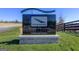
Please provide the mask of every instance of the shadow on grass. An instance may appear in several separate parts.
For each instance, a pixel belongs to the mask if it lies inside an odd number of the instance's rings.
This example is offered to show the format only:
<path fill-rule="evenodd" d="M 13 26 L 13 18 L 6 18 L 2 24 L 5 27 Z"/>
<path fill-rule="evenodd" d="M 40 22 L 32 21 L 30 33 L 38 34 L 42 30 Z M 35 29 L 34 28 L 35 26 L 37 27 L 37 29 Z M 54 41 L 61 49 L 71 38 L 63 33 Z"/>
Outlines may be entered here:
<path fill-rule="evenodd" d="M 11 41 L 0 42 L 0 44 L 4 44 L 8 45 L 15 44 L 19 44 L 19 39 L 15 39 Z"/>

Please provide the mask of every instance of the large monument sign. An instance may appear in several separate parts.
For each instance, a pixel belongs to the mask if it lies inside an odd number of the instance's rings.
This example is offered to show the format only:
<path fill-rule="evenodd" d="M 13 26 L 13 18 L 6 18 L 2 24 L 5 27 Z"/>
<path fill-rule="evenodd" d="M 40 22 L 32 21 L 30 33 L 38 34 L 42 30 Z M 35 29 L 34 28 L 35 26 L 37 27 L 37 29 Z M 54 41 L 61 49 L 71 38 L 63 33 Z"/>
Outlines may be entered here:
<path fill-rule="evenodd" d="M 22 20 L 23 18 L 22 22 L 23 20 L 22 25 L 23 25 L 22 28 L 23 33 L 22 34 L 20 41 L 20 43 L 24 44 L 25 43 L 46 43 L 50 42 L 48 43 L 52 42 L 50 43 L 57 41 L 56 30 L 56 16 L 55 12 L 54 14 L 55 10 L 47 11 L 43 10 L 40 8 L 41 9 L 33 8 L 27 8 L 29 9 L 25 9 L 20 12 L 24 13 L 22 15 Z M 26 13 L 23 12 L 27 11 L 26 12 Z M 43 9 L 45 9 L 44 7 Z"/>

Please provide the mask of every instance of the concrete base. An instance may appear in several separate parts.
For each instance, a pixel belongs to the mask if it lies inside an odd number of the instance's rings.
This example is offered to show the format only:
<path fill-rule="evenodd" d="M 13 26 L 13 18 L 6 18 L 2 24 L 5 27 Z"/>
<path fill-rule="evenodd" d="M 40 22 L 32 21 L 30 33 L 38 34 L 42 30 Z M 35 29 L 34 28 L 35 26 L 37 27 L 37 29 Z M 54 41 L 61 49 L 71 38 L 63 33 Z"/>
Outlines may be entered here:
<path fill-rule="evenodd" d="M 23 44 L 45 44 L 58 43 L 58 39 L 60 37 L 57 35 L 20 35 L 19 38 L 20 38 L 20 42 L 18 43 Z"/>

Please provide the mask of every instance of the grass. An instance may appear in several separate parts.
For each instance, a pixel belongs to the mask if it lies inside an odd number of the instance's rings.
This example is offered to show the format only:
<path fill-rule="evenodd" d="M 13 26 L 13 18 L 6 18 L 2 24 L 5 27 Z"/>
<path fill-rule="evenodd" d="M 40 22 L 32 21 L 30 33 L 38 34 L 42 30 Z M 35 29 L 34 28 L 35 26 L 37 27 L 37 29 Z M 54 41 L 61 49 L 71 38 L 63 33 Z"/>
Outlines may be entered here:
<path fill-rule="evenodd" d="M 15 28 L 7 32 L 1 33 L 0 34 L 0 49 L 4 49 L 10 51 L 79 51 L 79 46 L 78 48 L 79 44 L 79 36 L 76 36 L 74 33 L 74 35 L 71 33 L 62 32 L 58 32 L 56 33 L 60 36 L 59 43 L 55 44 L 19 44 L 19 40 L 18 37 L 20 33 L 20 32 L 19 28 Z"/>

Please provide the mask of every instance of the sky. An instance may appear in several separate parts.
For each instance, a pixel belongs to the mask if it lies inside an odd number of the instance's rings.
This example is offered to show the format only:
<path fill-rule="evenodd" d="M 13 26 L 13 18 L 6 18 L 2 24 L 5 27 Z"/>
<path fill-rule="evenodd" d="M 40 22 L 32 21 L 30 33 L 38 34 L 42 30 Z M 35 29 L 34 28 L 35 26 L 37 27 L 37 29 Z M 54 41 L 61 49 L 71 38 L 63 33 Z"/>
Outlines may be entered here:
<path fill-rule="evenodd" d="M 0 8 L 0 20 L 5 21 L 10 21 L 21 20 L 22 18 L 22 16 L 20 15 L 22 15 L 20 11 L 23 9 L 19 8 Z"/>
<path fill-rule="evenodd" d="M 62 17 L 66 23 L 67 22 L 72 21 L 79 20 L 79 8 L 57 8 L 56 11 L 57 9 L 56 15 L 57 13 L 57 17 L 62 16 Z"/>
<path fill-rule="evenodd" d="M 67 22 L 77 20 L 79 20 L 79 8 L 48 8 L 50 9 L 46 8 L 45 10 L 51 10 L 55 9 L 57 11 L 55 13 L 57 17 L 56 21 L 57 19 L 57 22 L 59 18 L 61 15 L 65 22 Z M 22 21 L 22 15 L 21 11 L 25 8 L 0 8 L 0 22 L 1 20 L 4 21 L 13 21 L 17 20 Z M 35 13 L 38 13 L 36 10 Z M 44 8 L 43 7 L 43 9 L 44 9 Z M 27 13 L 27 12 L 26 11 L 26 13 Z"/>

